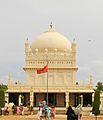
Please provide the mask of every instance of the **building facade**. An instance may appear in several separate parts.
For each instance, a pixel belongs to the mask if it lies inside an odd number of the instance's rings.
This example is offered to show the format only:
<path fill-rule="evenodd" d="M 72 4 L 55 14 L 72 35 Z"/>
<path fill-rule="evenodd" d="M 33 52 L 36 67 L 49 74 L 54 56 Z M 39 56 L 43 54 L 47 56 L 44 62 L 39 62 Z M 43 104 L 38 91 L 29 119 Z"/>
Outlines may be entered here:
<path fill-rule="evenodd" d="M 26 107 L 26 105 L 30 104 L 31 106 L 38 107 L 38 105 L 41 100 L 45 100 L 49 102 L 47 103 L 50 104 L 57 106 L 55 107 L 66 107 L 69 105 L 75 106 L 79 104 L 80 103 L 84 106 L 92 105 L 92 98 L 93 88 L 92 77 L 90 77 L 89 83 L 81 85 L 77 82 L 76 78 L 77 70 L 78 70 L 76 62 L 76 43 L 74 39 L 72 43 L 69 40 L 61 34 L 56 31 L 51 24 L 46 32 L 43 32 L 40 36 L 35 39 L 31 45 L 30 44 L 28 40 L 28 38 L 25 43 L 25 64 L 23 68 L 25 72 L 25 84 L 15 83 L 13 83 L 11 77 L 9 77 L 8 88 L 5 95 L 6 99 L 8 102 L 12 102 L 16 105 L 20 104 L 22 102 L 20 99 L 22 95 L 23 101 L 23 103 Z M 48 65 L 48 72 L 41 74 L 37 74 L 37 69 L 43 68 L 47 63 Z"/>

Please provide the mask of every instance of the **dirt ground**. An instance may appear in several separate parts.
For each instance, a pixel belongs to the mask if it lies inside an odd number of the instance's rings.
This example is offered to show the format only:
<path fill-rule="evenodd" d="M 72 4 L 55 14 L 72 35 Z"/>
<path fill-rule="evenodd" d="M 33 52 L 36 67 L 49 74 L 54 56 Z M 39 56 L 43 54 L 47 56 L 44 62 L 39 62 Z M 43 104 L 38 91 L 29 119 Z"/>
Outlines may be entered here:
<path fill-rule="evenodd" d="M 0 120 L 38 120 L 37 117 L 37 115 L 31 115 L 25 116 L 27 115 L 22 116 L 18 115 L 10 115 L 12 116 L 8 115 L 10 116 L 0 116 Z M 103 116 L 98 116 L 97 119 L 93 116 L 84 116 L 83 115 L 82 120 L 103 120 Z M 66 115 L 56 115 L 56 116 L 55 120 L 66 120 Z"/>

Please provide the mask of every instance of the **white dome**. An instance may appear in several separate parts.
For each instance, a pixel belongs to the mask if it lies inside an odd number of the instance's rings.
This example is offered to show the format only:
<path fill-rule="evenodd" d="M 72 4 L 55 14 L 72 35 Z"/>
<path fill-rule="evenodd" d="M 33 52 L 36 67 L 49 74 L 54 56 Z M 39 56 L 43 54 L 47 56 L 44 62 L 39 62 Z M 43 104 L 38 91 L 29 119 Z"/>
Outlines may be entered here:
<path fill-rule="evenodd" d="M 58 49 L 62 50 L 67 49 L 71 49 L 71 44 L 69 40 L 65 37 L 59 33 L 57 32 L 52 28 L 51 28 L 46 32 L 42 33 L 36 40 L 34 40 L 31 47 L 33 52 L 34 52 L 36 48 L 41 49 L 46 49 L 44 48 L 51 49 Z"/>

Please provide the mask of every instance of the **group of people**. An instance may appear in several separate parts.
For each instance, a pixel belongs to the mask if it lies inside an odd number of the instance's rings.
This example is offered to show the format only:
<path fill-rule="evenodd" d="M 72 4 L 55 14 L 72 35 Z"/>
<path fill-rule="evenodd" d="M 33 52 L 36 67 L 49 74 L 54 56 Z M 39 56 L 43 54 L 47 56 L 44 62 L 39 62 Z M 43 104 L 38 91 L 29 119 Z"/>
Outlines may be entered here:
<path fill-rule="evenodd" d="M 23 105 L 21 105 L 16 107 L 16 111 L 15 111 L 14 110 L 14 106 L 15 106 L 13 102 L 7 103 L 7 101 L 5 101 L 5 106 L 2 108 L 1 109 L 2 115 L 9 115 L 7 114 L 12 115 L 14 114 L 14 112 L 18 113 L 16 114 L 19 115 L 23 115 L 24 113 L 24 109 Z"/>
<path fill-rule="evenodd" d="M 50 120 L 50 118 L 55 119 L 55 117 L 56 111 L 54 106 L 53 105 L 51 106 L 47 105 L 46 102 L 47 101 L 42 101 L 39 103 L 38 116 L 38 120 L 42 120 L 42 118 L 44 118 L 48 120 Z"/>
<path fill-rule="evenodd" d="M 0 107 L 0 114 L 3 115 L 13 114 L 14 108 L 14 104 L 15 103 L 11 102 L 8 104 L 6 100 L 5 103 L 4 107 Z"/>
<path fill-rule="evenodd" d="M 69 106 L 66 112 L 67 118 L 67 120 L 79 120 L 77 119 L 81 120 L 82 116 L 82 105 L 79 104 L 78 106 L 73 109 L 71 108 L 73 107 Z"/>
<path fill-rule="evenodd" d="M 38 120 L 42 120 L 42 118 L 44 118 L 48 120 L 50 120 L 52 118 L 54 120 L 55 118 L 56 110 L 54 106 L 52 105 L 47 105 L 46 101 L 44 100 L 39 102 L 38 116 Z M 82 116 L 82 106 L 80 103 L 78 106 L 73 108 L 73 110 L 71 106 L 69 106 L 66 112 L 67 118 L 67 120 L 79 120 L 77 119 L 81 120 Z M 13 108 L 14 104 L 13 103 L 9 103 L 9 104 L 5 101 L 4 113 L 3 114 L 7 113 L 8 115 L 11 110 L 10 110 L 11 108 L 13 112 Z M 17 106 L 17 114 L 21 115 L 19 114 L 23 115 L 24 111 L 24 109 L 23 105 L 19 105 L 21 106 Z"/>

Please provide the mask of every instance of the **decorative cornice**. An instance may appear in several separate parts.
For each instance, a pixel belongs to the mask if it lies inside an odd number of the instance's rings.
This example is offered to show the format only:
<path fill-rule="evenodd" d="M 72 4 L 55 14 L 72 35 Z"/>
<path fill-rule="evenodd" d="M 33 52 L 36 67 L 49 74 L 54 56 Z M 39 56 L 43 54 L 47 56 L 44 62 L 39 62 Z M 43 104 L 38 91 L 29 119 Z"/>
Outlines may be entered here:
<path fill-rule="evenodd" d="M 78 70 L 78 68 L 76 67 L 73 68 L 72 66 L 72 68 L 68 67 L 67 68 L 65 67 L 66 68 L 62 67 L 64 68 L 58 67 L 53 68 L 55 67 L 49 67 L 49 69 L 63 69 L 74 70 Z M 33 70 L 38 69 L 43 67 L 23 67 L 23 70 Z"/>

